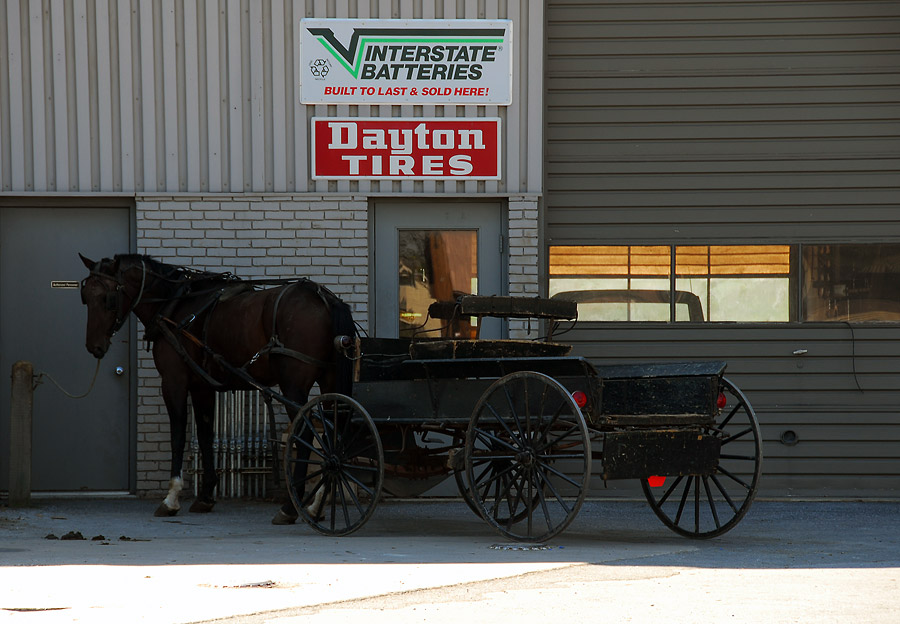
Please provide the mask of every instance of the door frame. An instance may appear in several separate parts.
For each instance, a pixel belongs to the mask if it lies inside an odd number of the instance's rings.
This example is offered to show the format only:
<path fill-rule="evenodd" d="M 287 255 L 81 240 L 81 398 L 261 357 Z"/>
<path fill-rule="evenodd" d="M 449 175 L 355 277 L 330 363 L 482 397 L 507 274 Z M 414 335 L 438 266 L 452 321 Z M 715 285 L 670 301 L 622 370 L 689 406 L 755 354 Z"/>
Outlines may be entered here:
<path fill-rule="evenodd" d="M 496 207 L 498 238 L 494 244 L 479 237 L 479 253 L 478 257 L 479 277 L 479 288 L 481 292 L 481 279 L 483 258 L 490 253 L 489 249 L 495 244 L 499 255 L 498 292 L 491 294 L 504 295 L 508 294 L 509 284 L 508 272 L 509 268 L 508 256 L 509 252 L 508 229 L 508 203 L 504 197 L 448 198 L 420 197 L 422 198 L 391 198 L 369 199 L 369 264 L 370 278 L 368 287 L 370 304 L 369 309 L 369 329 L 370 335 L 382 338 L 391 337 L 378 334 L 378 290 L 386 286 L 378 282 L 379 259 L 380 251 L 377 247 L 379 207 L 396 207 L 410 210 L 427 205 L 426 209 L 443 209 L 454 206 L 478 205 Z M 496 319 L 499 323 L 499 338 L 508 338 L 509 330 L 507 319 Z M 420 227 L 415 223 L 411 223 L 409 229 L 429 229 L 429 225 L 425 224 Z M 394 290 L 400 288 L 398 284 L 388 285 Z"/>

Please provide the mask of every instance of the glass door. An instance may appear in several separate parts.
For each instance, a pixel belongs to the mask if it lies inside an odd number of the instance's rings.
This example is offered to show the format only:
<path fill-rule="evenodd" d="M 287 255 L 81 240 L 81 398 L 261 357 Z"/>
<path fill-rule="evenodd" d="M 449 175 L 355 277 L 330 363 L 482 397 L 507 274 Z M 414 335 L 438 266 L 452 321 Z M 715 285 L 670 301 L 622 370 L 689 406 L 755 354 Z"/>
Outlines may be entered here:
<path fill-rule="evenodd" d="M 398 269 L 399 337 L 414 337 L 419 334 L 452 338 L 478 338 L 477 320 L 470 317 L 448 321 L 428 317 L 428 308 L 434 302 L 456 300 L 459 296 L 478 293 L 478 275 L 477 230 L 410 230 L 400 229 L 398 233 L 399 258 Z"/>
<path fill-rule="evenodd" d="M 428 315 L 428 306 L 437 301 L 452 301 L 466 294 L 502 294 L 501 210 L 499 204 L 477 203 L 451 203 L 423 205 L 418 203 L 377 204 L 375 213 L 375 285 L 375 337 L 494 338 L 501 338 L 502 328 L 498 319 L 485 319 L 482 328 L 476 318 L 468 317 L 449 321 L 432 318 Z"/>

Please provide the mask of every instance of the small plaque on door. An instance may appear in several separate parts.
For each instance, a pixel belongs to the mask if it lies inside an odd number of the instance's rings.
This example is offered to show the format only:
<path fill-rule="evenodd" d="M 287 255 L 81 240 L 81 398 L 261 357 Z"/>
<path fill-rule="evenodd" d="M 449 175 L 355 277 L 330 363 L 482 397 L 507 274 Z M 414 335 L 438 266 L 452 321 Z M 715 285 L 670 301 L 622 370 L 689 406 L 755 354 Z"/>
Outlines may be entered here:
<path fill-rule="evenodd" d="M 80 289 L 80 282 L 74 281 L 61 280 L 59 281 L 51 281 L 50 286 L 55 289 Z"/>

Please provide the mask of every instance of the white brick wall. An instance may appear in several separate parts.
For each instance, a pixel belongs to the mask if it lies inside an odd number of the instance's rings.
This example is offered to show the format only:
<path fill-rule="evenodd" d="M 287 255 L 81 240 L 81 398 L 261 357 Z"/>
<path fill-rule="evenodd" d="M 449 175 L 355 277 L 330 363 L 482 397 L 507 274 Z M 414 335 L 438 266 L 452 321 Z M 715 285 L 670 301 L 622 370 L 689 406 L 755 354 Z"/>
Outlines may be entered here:
<path fill-rule="evenodd" d="M 366 198 L 309 196 L 216 196 L 139 198 L 136 208 L 138 252 L 172 264 L 184 265 L 203 270 L 228 271 L 244 278 L 263 278 L 309 277 L 331 289 L 351 306 L 356 320 L 365 328 L 368 323 L 368 239 L 367 206 Z M 144 495 L 164 492 L 169 477 L 169 422 L 160 391 L 159 378 L 149 353 L 141 350 L 139 357 L 137 423 L 138 491 Z M 143 328 L 139 327 L 139 337 L 143 335 Z"/>
<path fill-rule="evenodd" d="M 189 266 L 200 270 L 229 271 L 242 278 L 309 277 L 331 289 L 351 306 L 356 320 L 367 330 L 369 315 L 369 242 L 368 199 L 363 196 L 303 195 L 139 196 L 136 207 L 138 252 L 168 263 Z M 137 490 L 144 496 L 164 493 L 169 477 L 169 423 L 160 392 L 160 381 L 149 353 L 142 349 L 139 354 L 137 424 Z M 514 295 L 537 296 L 538 208 L 536 197 L 513 197 L 509 199 L 509 293 Z M 511 338 L 536 337 L 537 323 L 529 334 L 527 322 L 513 321 L 510 326 Z M 143 336 L 143 327 L 138 328 L 139 338 Z"/>
<path fill-rule="evenodd" d="M 522 296 L 535 297 L 539 295 L 538 272 L 539 222 L 539 211 L 537 198 L 510 198 L 508 216 L 509 266 L 509 294 L 513 296 Z M 539 323 L 525 320 L 511 320 L 509 327 L 510 337 L 517 339 L 531 339 L 538 336 Z"/>

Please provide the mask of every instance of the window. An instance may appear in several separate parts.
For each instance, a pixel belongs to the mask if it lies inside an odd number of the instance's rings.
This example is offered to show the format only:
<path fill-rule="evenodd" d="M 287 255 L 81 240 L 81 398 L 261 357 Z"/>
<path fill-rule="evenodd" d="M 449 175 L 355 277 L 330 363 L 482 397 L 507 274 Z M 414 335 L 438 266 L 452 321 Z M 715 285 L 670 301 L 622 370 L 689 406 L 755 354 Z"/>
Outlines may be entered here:
<path fill-rule="evenodd" d="M 680 246 L 675 248 L 676 262 L 676 289 L 693 293 L 701 299 L 708 321 L 770 322 L 782 322 L 790 320 L 790 247 L 786 245 L 731 245 L 727 246 Z"/>
<path fill-rule="evenodd" d="M 579 246 L 554 246 L 550 248 L 550 295 L 579 302 L 579 319 L 592 321 L 727 322 L 851 321 L 858 322 L 900 321 L 900 244 L 833 244 L 775 245 Z"/>
<path fill-rule="evenodd" d="M 579 302 L 579 319 L 602 321 L 669 321 L 669 282 L 671 256 L 668 246 L 592 246 L 564 247 L 550 247 L 550 294 Z"/>
<path fill-rule="evenodd" d="M 790 250 L 789 245 L 700 246 L 553 246 L 550 251 L 550 295 L 575 300 L 579 302 L 579 319 L 600 321 L 727 321 L 764 322 L 789 321 Z"/>
<path fill-rule="evenodd" d="M 845 321 L 860 322 L 883 321 L 900 321 L 900 244 L 853 244 L 805 245 L 802 249 L 802 272 L 803 278 L 802 299 L 803 321 Z"/>

